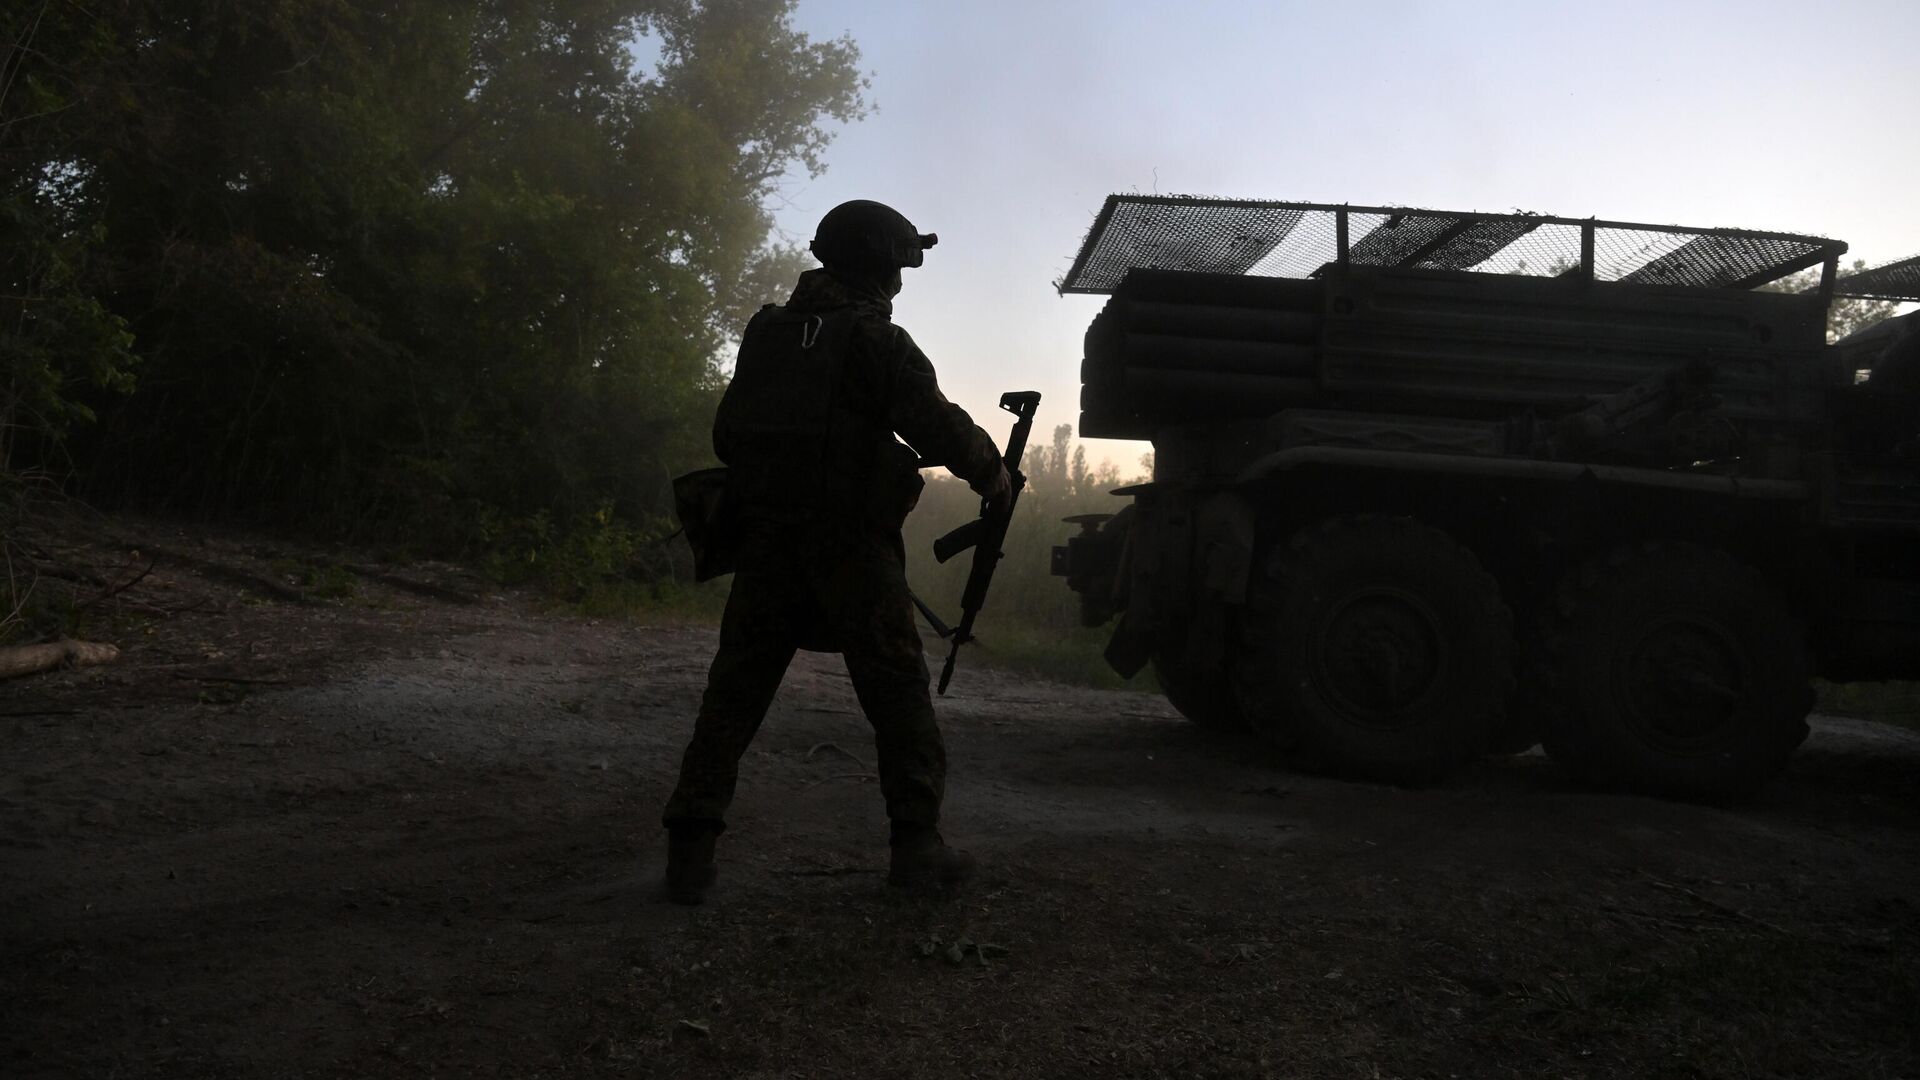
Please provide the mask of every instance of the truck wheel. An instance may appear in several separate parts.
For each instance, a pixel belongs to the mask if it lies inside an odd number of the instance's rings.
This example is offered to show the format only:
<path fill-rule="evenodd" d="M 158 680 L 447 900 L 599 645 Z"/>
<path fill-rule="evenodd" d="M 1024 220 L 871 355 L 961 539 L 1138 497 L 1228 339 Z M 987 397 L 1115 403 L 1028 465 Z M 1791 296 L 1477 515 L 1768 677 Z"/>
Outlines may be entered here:
<path fill-rule="evenodd" d="M 1722 553 L 1689 545 L 1654 545 L 1620 550 L 1586 565 L 1564 585 L 1542 620 L 1547 708 L 1544 744 L 1551 757 L 1585 780 L 1674 796 L 1710 798 L 1749 794 L 1779 772 L 1807 732 L 1805 718 L 1813 703 L 1810 664 L 1799 625 L 1757 572 Z"/>
<path fill-rule="evenodd" d="M 1156 656 L 1152 660 L 1154 674 L 1170 704 L 1185 717 L 1197 725 L 1210 730 L 1244 732 L 1247 727 L 1230 682 L 1223 678 L 1209 678 L 1205 672 L 1193 671 L 1178 663 Z"/>
<path fill-rule="evenodd" d="M 1308 763 L 1394 783 L 1424 783 L 1446 775 L 1480 754 L 1501 718 L 1514 681 L 1512 619 L 1496 584 L 1472 555 L 1443 532 L 1408 517 L 1365 515 L 1332 518 L 1302 530 L 1274 552 L 1251 589 L 1243 626 L 1241 695 L 1251 727 L 1285 749 L 1296 746 Z"/>

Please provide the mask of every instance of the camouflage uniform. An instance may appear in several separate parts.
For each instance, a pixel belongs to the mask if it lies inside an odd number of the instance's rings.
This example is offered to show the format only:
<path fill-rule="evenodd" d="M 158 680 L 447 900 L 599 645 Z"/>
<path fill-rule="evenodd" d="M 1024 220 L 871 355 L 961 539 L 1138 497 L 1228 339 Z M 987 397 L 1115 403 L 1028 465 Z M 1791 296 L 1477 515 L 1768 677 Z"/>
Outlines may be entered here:
<path fill-rule="evenodd" d="M 668 828 L 720 828 L 734 792 L 740 760 L 756 732 L 797 648 L 840 650 L 863 711 L 874 728 L 881 784 L 895 835 L 936 826 L 944 787 L 945 753 L 931 705 L 928 673 L 907 587 L 899 528 L 921 484 L 910 453 L 892 440 L 897 432 L 927 464 L 944 465 L 979 489 L 992 481 L 1001 465 L 993 439 L 941 393 L 929 361 L 904 330 L 892 325 L 889 292 L 876 280 L 815 270 L 802 275 L 788 304 L 762 314 L 835 316 L 842 336 L 828 340 L 837 370 L 833 397 L 843 426 L 859 427 L 858 438 L 842 438 L 821 463 L 826 494 L 802 499 L 788 493 L 805 486 L 794 463 L 755 447 L 725 402 L 713 432 L 716 453 L 730 468 L 729 490 L 741 533 L 737 569 L 722 623 L 720 643 L 677 785 L 662 817 Z M 738 373 L 728 396 L 752 390 Z M 754 336 L 750 325 L 741 368 Z"/>

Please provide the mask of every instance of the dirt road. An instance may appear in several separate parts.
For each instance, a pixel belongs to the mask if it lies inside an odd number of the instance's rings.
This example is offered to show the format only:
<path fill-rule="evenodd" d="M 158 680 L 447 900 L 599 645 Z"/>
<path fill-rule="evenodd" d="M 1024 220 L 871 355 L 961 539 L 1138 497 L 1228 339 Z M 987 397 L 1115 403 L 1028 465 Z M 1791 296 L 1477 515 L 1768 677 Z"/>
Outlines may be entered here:
<path fill-rule="evenodd" d="M 1491 762 L 1438 789 L 1408 791 L 1287 774 L 1254 746 L 1199 733 L 1153 696 L 1076 690 L 965 667 L 940 710 L 953 758 L 948 834 L 983 858 L 984 879 L 954 901 L 901 899 L 882 885 L 884 822 L 866 729 L 836 657 L 802 655 L 746 765 L 716 897 L 695 911 L 660 902 L 658 816 L 714 643 L 710 628 L 602 623 L 544 615 L 513 599 L 451 606 L 368 584 L 351 600 L 321 605 L 234 602 L 127 628 L 121 664 L 0 685 L 0 1074 L 12 1077 L 681 1076 L 1912 1076 L 1920 1073 L 1920 914 L 1914 898 L 1920 839 L 1920 739 L 1894 727 L 1824 718 L 1784 779 L 1749 805 L 1722 809 L 1573 790 L 1538 756 Z M 215 588 L 161 573 L 159 588 Z"/>

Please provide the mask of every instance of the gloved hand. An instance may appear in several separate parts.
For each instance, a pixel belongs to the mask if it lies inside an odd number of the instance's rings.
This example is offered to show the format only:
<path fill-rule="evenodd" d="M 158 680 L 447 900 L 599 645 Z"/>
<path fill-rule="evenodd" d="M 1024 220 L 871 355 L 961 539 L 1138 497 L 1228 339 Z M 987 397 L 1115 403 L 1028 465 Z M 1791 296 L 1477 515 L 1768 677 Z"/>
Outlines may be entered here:
<path fill-rule="evenodd" d="M 973 489 L 997 509 L 1003 508 L 1011 497 L 1012 489 L 1011 477 L 1004 463 L 1001 462 L 993 479 L 983 486 L 977 486 Z"/>

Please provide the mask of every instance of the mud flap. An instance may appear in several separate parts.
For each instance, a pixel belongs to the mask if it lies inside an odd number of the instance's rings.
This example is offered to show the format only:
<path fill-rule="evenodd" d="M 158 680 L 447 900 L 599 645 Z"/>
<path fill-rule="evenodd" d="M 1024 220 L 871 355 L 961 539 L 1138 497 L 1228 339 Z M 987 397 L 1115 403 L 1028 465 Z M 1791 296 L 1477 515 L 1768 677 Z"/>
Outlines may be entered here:
<path fill-rule="evenodd" d="M 1234 612 L 1245 603 L 1253 558 L 1255 527 L 1252 510 L 1245 498 L 1234 492 L 1220 492 L 1209 497 L 1194 511 L 1195 559 L 1189 573 L 1193 585 L 1189 606 L 1182 620 L 1183 630 L 1173 641 L 1162 641 L 1163 655 L 1173 655 L 1186 670 L 1207 679 L 1227 678 L 1233 644 L 1230 632 Z"/>
<path fill-rule="evenodd" d="M 1255 537 L 1254 515 L 1246 498 L 1235 492 L 1221 492 L 1209 498 L 1197 509 L 1195 525 L 1201 548 L 1198 584 L 1202 595 L 1219 604 L 1233 606 L 1244 604 L 1253 560 Z"/>
<path fill-rule="evenodd" d="M 1102 655 L 1112 669 L 1124 678 L 1131 678 L 1146 666 L 1151 656 L 1153 645 L 1153 636 L 1150 621 L 1138 613 L 1136 608 L 1129 608 L 1123 615 Z"/>
<path fill-rule="evenodd" d="M 1196 507 L 1186 497 L 1145 508 L 1129 532 L 1128 603 L 1104 655 L 1111 668 L 1130 679 L 1157 654 L 1175 656 L 1194 670 L 1221 672 L 1229 645 L 1226 634 L 1228 609 L 1244 604 L 1253 555 L 1254 519 L 1246 498 L 1235 492 L 1216 492 Z M 1171 596 L 1160 595 L 1169 584 L 1180 591 Z"/>

